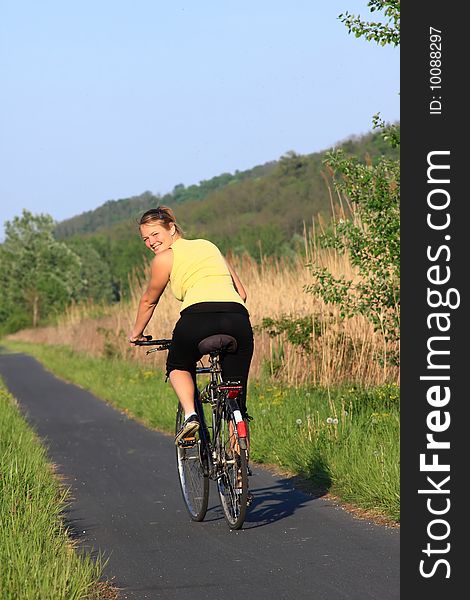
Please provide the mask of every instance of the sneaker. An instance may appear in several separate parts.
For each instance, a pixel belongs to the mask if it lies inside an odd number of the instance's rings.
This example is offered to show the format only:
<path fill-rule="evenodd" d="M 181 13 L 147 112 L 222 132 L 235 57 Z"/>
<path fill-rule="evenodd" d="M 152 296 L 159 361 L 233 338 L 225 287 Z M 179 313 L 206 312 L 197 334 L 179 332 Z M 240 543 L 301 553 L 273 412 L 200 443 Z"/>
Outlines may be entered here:
<path fill-rule="evenodd" d="M 180 429 L 177 433 L 175 437 L 175 444 L 177 445 L 187 437 L 194 435 L 199 428 L 199 421 L 197 415 L 192 415 L 186 419 Z"/>

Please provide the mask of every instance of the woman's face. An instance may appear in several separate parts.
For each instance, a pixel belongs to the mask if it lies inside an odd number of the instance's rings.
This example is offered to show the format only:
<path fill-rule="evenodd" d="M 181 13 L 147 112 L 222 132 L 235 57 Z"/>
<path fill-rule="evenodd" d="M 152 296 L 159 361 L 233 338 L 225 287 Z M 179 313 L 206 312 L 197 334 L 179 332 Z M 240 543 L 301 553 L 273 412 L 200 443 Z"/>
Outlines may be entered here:
<path fill-rule="evenodd" d="M 174 224 L 170 224 L 170 229 L 166 229 L 162 224 L 156 221 L 156 222 L 145 224 L 140 226 L 141 237 L 148 248 L 156 254 L 169 248 L 176 238 L 176 230 Z"/>

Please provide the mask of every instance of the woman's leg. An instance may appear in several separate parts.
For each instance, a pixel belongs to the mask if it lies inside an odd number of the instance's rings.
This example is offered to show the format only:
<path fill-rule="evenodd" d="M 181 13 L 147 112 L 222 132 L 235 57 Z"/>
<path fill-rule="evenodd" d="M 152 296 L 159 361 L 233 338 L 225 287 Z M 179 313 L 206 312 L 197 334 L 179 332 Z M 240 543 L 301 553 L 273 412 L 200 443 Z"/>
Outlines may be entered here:
<path fill-rule="evenodd" d="M 247 415 L 246 403 L 247 385 L 250 366 L 253 354 L 253 333 L 249 319 L 243 315 L 236 314 L 232 316 L 232 330 L 226 331 L 237 339 L 238 348 L 235 354 L 228 354 L 224 356 L 222 368 L 224 379 L 240 379 L 243 387 L 242 393 L 238 399 L 240 409 L 244 417 Z"/>
<path fill-rule="evenodd" d="M 172 342 L 167 359 L 167 375 L 184 411 L 185 416 L 195 412 L 194 400 L 195 390 L 195 374 L 197 361 L 200 356 L 197 351 L 197 347 L 193 340 L 193 331 L 194 327 L 191 315 L 181 316 L 173 330 Z"/>
<path fill-rule="evenodd" d="M 193 378 L 189 371 L 174 369 L 169 374 L 170 382 L 178 397 L 184 412 L 184 421 L 180 428 L 176 433 L 174 442 L 178 445 L 184 442 L 189 443 L 190 439 L 194 445 L 195 441 L 194 434 L 200 428 L 199 419 L 194 409 L 194 396 L 195 386 Z"/>
<path fill-rule="evenodd" d="M 195 388 L 192 374 L 189 371 L 173 369 L 169 375 L 170 382 L 182 406 L 186 417 L 190 414 L 195 412 L 194 400 Z"/>

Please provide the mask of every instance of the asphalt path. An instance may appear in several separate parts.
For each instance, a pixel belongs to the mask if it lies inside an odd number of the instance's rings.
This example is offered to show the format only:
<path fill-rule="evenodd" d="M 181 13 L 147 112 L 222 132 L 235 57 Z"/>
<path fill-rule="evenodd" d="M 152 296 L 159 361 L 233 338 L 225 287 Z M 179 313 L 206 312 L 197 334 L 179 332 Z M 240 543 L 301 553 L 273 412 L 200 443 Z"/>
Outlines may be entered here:
<path fill-rule="evenodd" d="M 104 576 L 120 589 L 119 599 L 231 600 L 240 599 L 390 600 L 399 598 L 399 530 L 356 519 L 329 500 L 302 492 L 290 480 L 277 476 L 262 468 L 255 468 L 249 483 L 255 497 L 243 529 L 238 532 L 230 531 L 222 515 L 215 488 L 211 487 L 208 513 L 204 522 L 196 524 L 190 520 L 183 503 L 176 472 L 173 438 L 144 427 L 79 387 L 64 382 L 45 370 L 36 360 L 23 354 L 1 354 L 0 373 L 28 420 L 46 444 L 50 458 L 71 489 L 73 499 L 65 514 L 67 522 L 80 547 L 108 558 Z"/>

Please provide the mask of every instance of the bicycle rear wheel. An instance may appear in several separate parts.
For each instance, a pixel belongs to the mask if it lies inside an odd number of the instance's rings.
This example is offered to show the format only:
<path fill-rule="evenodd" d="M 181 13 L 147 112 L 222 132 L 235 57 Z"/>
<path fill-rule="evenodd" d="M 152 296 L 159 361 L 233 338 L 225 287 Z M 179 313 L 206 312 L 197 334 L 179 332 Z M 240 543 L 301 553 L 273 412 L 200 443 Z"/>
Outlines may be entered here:
<path fill-rule="evenodd" d="M 176 451 L 177 465 L 179 480 L 184 502 L 192 520 L 197 521 L 202 521 L 207 511 L 209 492 L 209 485 L 206 450 L 200 437 L 198 431 L 195 436 L 195 441 L 193 445 L 186 446 L 182 445 L 176 445 Z M 179 404 L 176 419 L 176 432 L 179 430 L 184 420 L 184 412 Z"/>
<path fill-rule="evenodd" d="M 221 424 L 219 445 L 221 472 L 217 480 L 219 496 L 225 517 L 231 529 L 240 529 L 244 522 L 246 514 L 248 490 L 247 457 L 246 449 L 240 447 L 235 420 L 232 416 L 228 418 L 223 414 Z"/>

